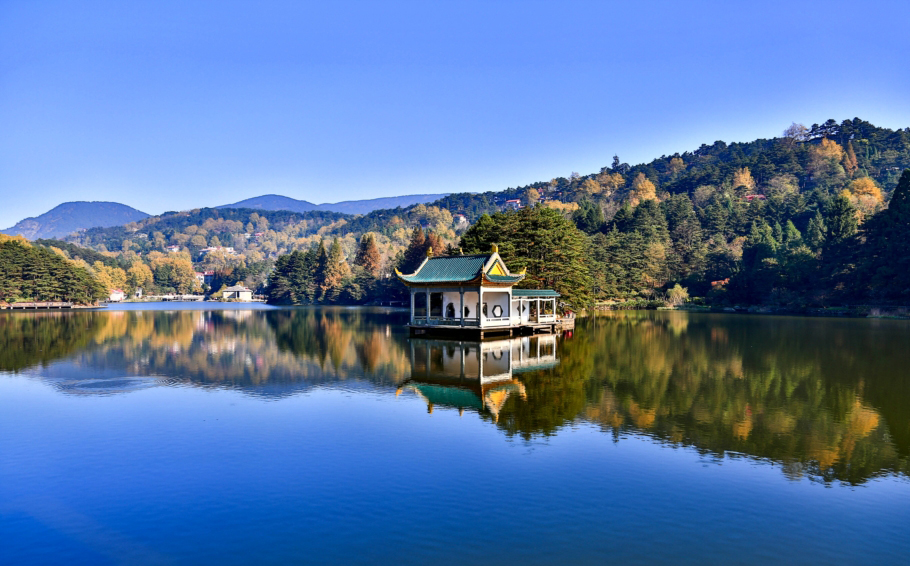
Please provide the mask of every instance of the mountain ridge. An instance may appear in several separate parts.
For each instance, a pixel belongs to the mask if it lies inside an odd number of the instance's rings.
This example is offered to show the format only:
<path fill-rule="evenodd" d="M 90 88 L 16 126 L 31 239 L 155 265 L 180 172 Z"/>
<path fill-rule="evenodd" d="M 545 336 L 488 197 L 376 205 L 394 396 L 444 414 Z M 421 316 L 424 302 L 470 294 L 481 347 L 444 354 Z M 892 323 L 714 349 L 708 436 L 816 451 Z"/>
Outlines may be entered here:
<path fill-rule="evenodd" d="M 0 231 L 9 235 L 21 235 L 30 240 L 63 238 L 75 232 L 96 228 L 115 227 L 153 216 L 124 204 L 110 201 L 67 201 L 42 214 L 21 220 L 11 227 Z M 312 211 L 337 212 L 350 215 L 367 214 L 376 210 L 410 206 L 421 203 L 426 204 L 446 197 L 449 193 L 395 196 L 317 204 L 276 194 L 261 195 L 229 204 L 213 207 L 218 209 L 235 208 L 244 208 L 273 211 L 308 212 Z"/>
<path fill-rule="evenodd" d="M 294 212 L 324 211 L 339 212 L 347 214 L 365 214 L 382 209 L 391 209 L 433 202 L 445 197 L 450 193 L 421 194 L 381 197 L 370 199 L 352 200 L 318 204 L 281 195 L 269 194 L 253 197 L 229 204 L 217 206 L 213 208 L 246 208 L 268 210 L 286 210 Z"/>
<path fill-rule="evenodd" d="M 110 201 L 71 201 L 65 202 L 38 216 L 25 218 L 9 228 L 0 231 L 2 233 L 14 236 L 21 235 L 30 240 L 45 238 L 62 238 L 74 232 L 91 228 L 117 226 L 144 219 L 151 215 L 124 204 Z"/>

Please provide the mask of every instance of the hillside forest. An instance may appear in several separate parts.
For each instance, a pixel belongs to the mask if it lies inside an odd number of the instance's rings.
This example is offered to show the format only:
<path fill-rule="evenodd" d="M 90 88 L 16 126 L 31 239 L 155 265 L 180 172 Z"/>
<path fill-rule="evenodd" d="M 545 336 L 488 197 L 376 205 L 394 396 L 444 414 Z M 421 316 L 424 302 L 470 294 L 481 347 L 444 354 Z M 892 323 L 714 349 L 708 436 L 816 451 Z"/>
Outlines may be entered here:
<path fill-rule="evenodd" d="M 910 287 L 907 277 L 908 193 L 910 186 L 910 128 L 891 130 L 855 118 L 838 123 L 833 120 L 807 127 L 794 123 L 778 137 L 743 143 L 718 142 L 630 167 L 615 155 L 611 164 L 585 176 L 577 173 L 499 192 L 452 194 L 433 203 L 356 215 L 320 211 L 298 212 L 239 209 L 199 209 L 154 216 L 118 227 L 89 229 L 58 241 L 35 242 L 84 267 L 108 288 L 143 288 L 146 293 L 210 291 L 239 282 L 267 294 L 273 303 L 362 303 L 401 298 L 405 291 L 394 279 L 394 269 L 413 271 L 431 247 L 434 253 L 486 252 L 494 242 L 511 269 L 528 268 L 527 286 L 554 286 L 575 309 L 596 304 L 643 304 L 700 301 L 720 305 L 823 306 L 845 304 L 907 304 Z M 204 288 L 193 274 L 207 271 L 214 274 Z"/>

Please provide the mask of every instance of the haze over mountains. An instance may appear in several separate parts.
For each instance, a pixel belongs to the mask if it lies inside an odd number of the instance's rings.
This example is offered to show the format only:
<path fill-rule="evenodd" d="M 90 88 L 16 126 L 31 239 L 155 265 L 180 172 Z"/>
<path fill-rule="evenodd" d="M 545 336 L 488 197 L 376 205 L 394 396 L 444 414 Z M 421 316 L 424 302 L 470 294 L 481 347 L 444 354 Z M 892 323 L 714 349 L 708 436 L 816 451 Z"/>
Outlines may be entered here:
<path fill-rule="evenodd" d="M 46 213 L 19 221 L 15 225 L 0 232 L 10 235 L 22 235 L 30 240 L 46 238 L 62 238 L 74 232 L 91 228 L 118 226 L 147 218 L 149 214 L 120 203 L 100 201 L 75 201 L 61 204 Z M 443 198 L 447 194 L 420 194 L 318 204 L 273 194 L 246 199 L 236 203 L 218 206 L 215 208 L 246 208 L 277 211 L 286 210 L 294 212 L 320 211 L 328 211 L 352 214 L 366 214 L 375 210 L 409 206 L 420 203 L 428 203 Z"/>

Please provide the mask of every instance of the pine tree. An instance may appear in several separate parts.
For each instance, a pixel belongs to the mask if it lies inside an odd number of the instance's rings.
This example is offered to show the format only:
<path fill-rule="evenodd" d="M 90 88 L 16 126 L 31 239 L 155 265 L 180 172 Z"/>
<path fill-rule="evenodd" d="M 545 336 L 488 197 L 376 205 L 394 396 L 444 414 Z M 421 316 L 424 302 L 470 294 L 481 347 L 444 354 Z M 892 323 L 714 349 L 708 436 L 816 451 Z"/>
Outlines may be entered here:
<path fill-rule="evenodd" d="M 374 234 L 369 232 L 362 235 L 360 241 L 357 254 L 354 261 L 354 265 L 361 267 L 368 273 L 374 277 L 379 277 L 381 268 L 381 255 L 376 244 Z"/>
<path fill-rule="evenodd" d="M 426 253 L 427 247 L 426 242 L 426 238 L 422 229 L 418 226 L 413 229 L 409 245 L 405 251 L 403 261 L 397 268 L 402 272 L 408 274 L 412 273 L 419 267 L 426 257 Z"/>
<path fill-rule="evenodd" d="M 807 229 L 806 236 L 806 240 L 811 249 L 816 253 L 823 247 L 826 239 L 827 229 L 823 217 L 819 211 L 816 211 L 816 214 L 810 220 Z"/>
<path fill-rule="evenodd" d="M 856 234 L 857 228 L 856 210 L 847 197 L 842 195 L 837 197 L 833 200 L 826 219 L 827 233 L 827 240 L 826 242 L 829 247 L 839 245 L 847 241 Z"/>
<path fill-rule="evenodd" d="M 876 299 L 883 298 L 900 301 L 905 304 L 910 300 L 910 169 L 906 169 L 903 173 L 893 193 L 887 209 L 877 215 L 866 225 L 867 237 L 863 252 L 865 260 L 859 285 L 865 293 L 871 294 Z"/>
<path fill-rule="evenodd" d="M 349 279 L 351 274 L 350 269 L 344 257 L 339 239 L 336 236 L 327 254 L 325 261 L 325 265 L 320 283 L 320 299 L 324 302 L 334 303 L 338 299 L 343 289 L 346 280 Z"/>
<path fill-rule="evenodd" d="M 426 239 L 426 249 L 431 250 L 434 256 L 440 256 L 445 254 L 445 246 L 441 238 L 436 234 L 432 232 L 428 232 Z"/>
<path fill-rule="evenodd" d="M 498 244 L 500 254 L 513 272 L 523 268 L 527 269 L 527 275 L 519 286 L 525 288 L 551 288 L 560 292 L 564 300 L 575 308 L 582 308 L 592 302 L 592 281 L 587 263 L 590 247 L 584 234 L 575 227 L 574 223 L 555 210 L 539 206 L 503 213 L 497 213 L 479 226 L 472 226 L 463 236 L 461 244 L 466 253 L 488 253 L 494 244 Z"/>
<path fill-rule="evenodd" d="M 783 243 L 787 250 L 792 250 L 798 248 L 803 244 L 802 235 L 791 220 L 787 220 L 786 226 L 783 233 Z"/>

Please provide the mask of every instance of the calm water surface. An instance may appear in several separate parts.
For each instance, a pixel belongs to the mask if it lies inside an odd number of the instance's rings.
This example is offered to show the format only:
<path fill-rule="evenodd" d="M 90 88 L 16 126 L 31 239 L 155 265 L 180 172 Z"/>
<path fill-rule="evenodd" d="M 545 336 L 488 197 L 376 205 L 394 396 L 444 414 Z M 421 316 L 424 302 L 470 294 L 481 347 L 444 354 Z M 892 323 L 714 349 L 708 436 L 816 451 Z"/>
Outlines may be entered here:
<path fill-rule="evenodd" d="M 580 321 L 574 334 L 475 343 L 407 338 L 404 313 L 364 309 L 220 309 L 144 305 L 117 312 L 0 314 L 0 563 L 10 564 L 522 563 L 908 563 L 910 549 L 910 322 L 879 320 L 840 320 L 650 312 L 621 313 Z"/>

